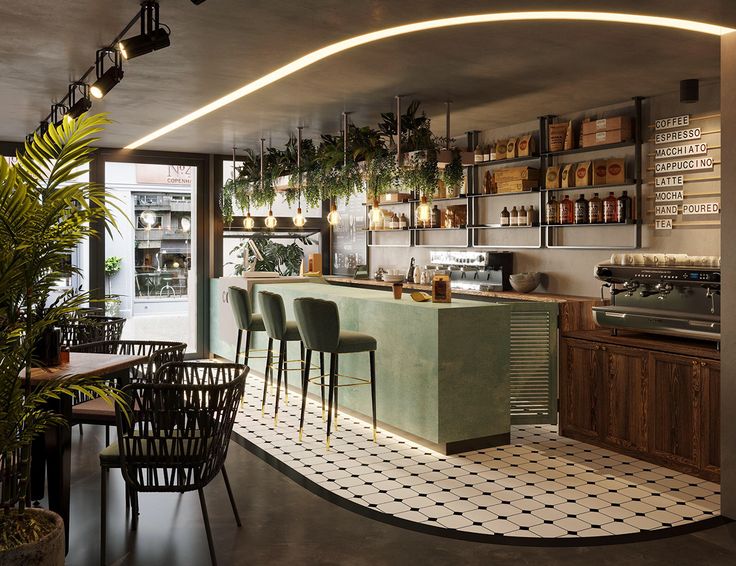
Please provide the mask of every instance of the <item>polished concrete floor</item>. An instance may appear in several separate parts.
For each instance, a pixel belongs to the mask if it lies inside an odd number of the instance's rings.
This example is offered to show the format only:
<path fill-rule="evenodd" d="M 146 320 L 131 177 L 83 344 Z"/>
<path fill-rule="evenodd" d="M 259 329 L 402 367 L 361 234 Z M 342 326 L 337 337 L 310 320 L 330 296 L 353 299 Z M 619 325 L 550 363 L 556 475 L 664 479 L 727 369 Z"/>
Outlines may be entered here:
<path fill-rule="evenodd" d="M 538 547 L 483 544 L 437 537 L 381 523 L 334 505 L 300 486 L 233 442 L 226 462 L 243 522 L 243 528 L 236 528 L 221 477 L 205 489 L 220 565 L 336 565 L 365 566 L 419 564 L 489 564 L 640 565 L 736 565 L 736 523 L 677 537 L 639 543 L 580 547 Z M 113 471 L 109 499 L 108 564 L 129 565 L 204 566 L 210 563 L 197 494 L 145 494 L 141 496 L 141 517 L 138 531 L 134 533 L 127 528 L 120 475 Z M 67 566 L 85 566 L 98 564 L 99 540 L 99 472 L 97 453 L 104 441 L 103 428 L 86 426 L 83 437 L 73 431 L 71 537 Z"/>

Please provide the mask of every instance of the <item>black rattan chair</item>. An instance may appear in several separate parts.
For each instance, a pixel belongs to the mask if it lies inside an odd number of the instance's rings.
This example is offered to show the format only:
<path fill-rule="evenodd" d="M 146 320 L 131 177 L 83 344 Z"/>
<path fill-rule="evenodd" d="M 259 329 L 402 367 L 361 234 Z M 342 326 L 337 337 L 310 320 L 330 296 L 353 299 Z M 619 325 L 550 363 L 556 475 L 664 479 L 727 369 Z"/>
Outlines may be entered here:
<path fill-rule="evenodd" d="M 120 340 L 126 319 L 121 317 L 113 317 L 98 315 L 85 315 L 66 320 L 61 326 L 62 334 L 62 345 L 70 347 L 93 342 L 104 341 L 116 341 Z"/>
<path fill-rule="evenodd" d="M 100 452 L 101 481 L 101 564 L 106 562 L 106 516 L 107 480 L 110 469 L 119 467 L 133 498 L 132 529 L 138 528 L 138 492 L 173 492 L 198 491 L 212 564 L 216 566 L 216 557 L 203 489 L 218 473 L 222 473 L 237 525 L 241 523 L 224 464 L 236 413 L 244 391 L 245 379 L 249 369 L 239 364 L 207 362 L 176 362 L 163 365 L 158 369 L 153 383 L 132 383 L 126 390 L 131 420 L 117 407 L 118 441 Z"/>
<path fill-rule="evenodd" d="M 181 342 L 117 340 L 115 341 L 100 341 L 77 345 L 70 348 L 71 352 L 146 356 L 147 360 L 131 369 L 131 381 L 151 381 L 157 369 L 166 363 L 182 361 L 187 345 Z M 79 397 L 73 401 L 71 425 L 80 425 L 80 434 L 83 424 L 105 425 L 106 444 L 110 444 L 109 433 L 109 427 L 116 424 L 115 409 L 103 399 L 98 397 L 93 398 Z"/>

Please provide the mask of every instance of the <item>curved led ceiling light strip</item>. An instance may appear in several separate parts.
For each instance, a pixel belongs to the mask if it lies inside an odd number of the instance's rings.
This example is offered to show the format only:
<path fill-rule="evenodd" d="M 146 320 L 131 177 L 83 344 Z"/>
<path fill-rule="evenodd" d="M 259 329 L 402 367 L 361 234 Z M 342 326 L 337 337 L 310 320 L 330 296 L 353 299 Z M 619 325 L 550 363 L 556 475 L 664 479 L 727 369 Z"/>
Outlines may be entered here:
<path fill-rule="evenodd" d="M 717 36 L 721 36 L 736 30 L 726 27 L 691 20 L 634 14 L 584 11 L 530 11 L 481 14 L 437 19 L 396 26 L 352 37 L 329 45 L 307 54 L 231 92 L 126 146 L 124 149 L 135 149 L 177 129 L 311 65 L 337 54 L 359 46 L 385 39 L 422 31 L 471 24 L 524 21 L 553 20 L 585 21 L 630 24 L 668 28 Z"/>

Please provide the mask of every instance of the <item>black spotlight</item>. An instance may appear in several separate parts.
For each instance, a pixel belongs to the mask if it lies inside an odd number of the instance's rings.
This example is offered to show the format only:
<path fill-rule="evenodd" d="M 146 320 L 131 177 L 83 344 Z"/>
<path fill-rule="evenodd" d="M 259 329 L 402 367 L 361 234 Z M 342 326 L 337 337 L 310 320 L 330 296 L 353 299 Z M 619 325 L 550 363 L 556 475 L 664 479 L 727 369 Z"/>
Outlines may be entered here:
<path fill-rule="evenodd" d="M 97 51 L 95 67 L 97 79 L 90 87 L 90 93 L 94 98 L 101 99 L 117 84 L 123 79 L 123 72 L 120 52 L 113 49 L 102 49 Z M 105 70 L 106 62 L 113 63 Z"/>
<path fill-rule="evenodd" d="M 191 0 L 194 5 L 198 5 L 202 4 L 205 0 Z"/>
<path fill-rule="evenodd" d="M 136 36 L 122 40 L 118 44 L 118 48 L 123 57 L 127 60 L 170 46 L 170 30 L 167 26 L 160 24 L 159 17 L 159 4 L 155 1 L 144 1 L 141 5 L 140 22 L 141 20 L 141 33 Z"/>
<path fill-rule="evenodd" d="M 70 84 L 68 97 L 70 106 L 64 117 L 67 119 L 75 119 L 92 108 L 92 103 L 89 97 L 89 87 L 86 83 L 78 82 Z"/>
<path fill-rule="evenodd" d="M 55 103 L 51 105 L 50 121 L 53 125 L 57 127 L 61 125 L 64 117 L 67 113 L 68 109 L 64 104 Z"/>
<path fill-rule="evenodd" d="M 695 103 L 699 101 L 699 79 L 688 79 L 680 81 L 680 99 L 681 103 Z"/>

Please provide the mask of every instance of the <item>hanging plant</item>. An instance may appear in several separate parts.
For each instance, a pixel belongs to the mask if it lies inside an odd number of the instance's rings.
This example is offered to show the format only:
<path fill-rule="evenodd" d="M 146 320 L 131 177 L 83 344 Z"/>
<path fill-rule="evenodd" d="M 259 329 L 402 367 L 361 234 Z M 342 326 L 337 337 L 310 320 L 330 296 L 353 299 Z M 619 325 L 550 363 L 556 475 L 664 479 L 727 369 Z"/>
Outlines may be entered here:
<path fill-rule="evenodd" d="M 401 184 L 419 196 L 425 196 L 430 202 L 437 188 L 437 186 L 440 178 L 436 158 L 421 159 L 414 157 L 408 166 L 402 169 L 401 174 Z"/>
<path fill-rule="evenodd" d="M 436 145 L 431 130 L 431 119 L 423 112 L 419 113 L 421 103 L 417 100 L 413 100 L 401 116 L 401 146 L 402 152 L 406 152 L 435 149 Z M 388 141 L 389 147 L 395 151 L 396 121 L 396 116 L 394 112 L 381 113 L 382 121 L 378 126 L 380 132 Z"/>
<path fill-rule="evenodd" d="M 315 164 L 316 149 L 314 143 L 311 139 L 302 139 L 301 155 L 302 195 L 305 199 L 308 205 L 315 206 L 319 201 L 319 190 L 316 191 L 316 203 L 310 202 L 306 197 L 310 184 L 308 183 L 309 171 Z M 294 166 L 291 170 L 288 183 L 289 189 L 284 195 L 285 202 L 291 207 L 298 200 L 299 190 L 299 171 L 296 164 L 296 159 L 295 157 Z M 296 154 L 296 140 L 293 147 Z M 313 199 L 314 194 L 310 195 Z"/>
<path fill-rule="evenodd" d="M 364 165 L 363 176 L 365 182 L 366 192 L 366 197 L 368 201 L 376 200 L 380 199 L 381 195 L 385 194 L 396 188 L 397 180 L 397 171 L 395 159 L 392 155 L 386 153 L 367 159 Z"/>
<path fill-rule="evenodd" d="M 442 179 L 448 193 L 458 194 L 460 189 L 464 182 L 464 170 L 459 150 L 455 149 L 452 152 L 452 158 L 449 164 L 446 165 L 442 173 Z"/>

